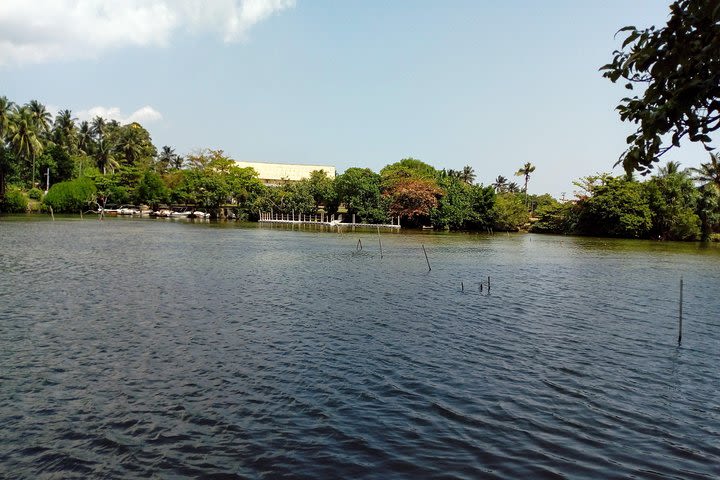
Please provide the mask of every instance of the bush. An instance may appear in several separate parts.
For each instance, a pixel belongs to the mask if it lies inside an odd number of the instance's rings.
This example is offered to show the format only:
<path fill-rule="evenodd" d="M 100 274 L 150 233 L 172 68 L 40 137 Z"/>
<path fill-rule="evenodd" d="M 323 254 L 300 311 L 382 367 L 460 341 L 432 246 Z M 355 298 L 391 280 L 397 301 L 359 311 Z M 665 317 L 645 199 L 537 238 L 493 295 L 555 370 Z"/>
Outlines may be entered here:
<path fill-rule="evenodd" d="M 3 198 L 0 202 L 0 211 L 6 213 L 26 213 L 28 205 L 28 200 L 24 193 L 20 189 L 13 187 L 8 187 Z"/>
<path fill-rule="evenodd" d="M 40 189 L 36 188 L 33 188 L 29 190 L 28 195 L 29 198 L 35 200 L 40 200 L 42 197 L 43 193 Z"/>
<path fill-rule="evenodd" d="M 51 187 L 44 199 L 44 204 L 50 207 L 57 212 L 76 212 L 86 207 L 93 199 L 96 193 L 96 187 L 92 180 L 84 177 L 69 181 L 57 183 Z"/>

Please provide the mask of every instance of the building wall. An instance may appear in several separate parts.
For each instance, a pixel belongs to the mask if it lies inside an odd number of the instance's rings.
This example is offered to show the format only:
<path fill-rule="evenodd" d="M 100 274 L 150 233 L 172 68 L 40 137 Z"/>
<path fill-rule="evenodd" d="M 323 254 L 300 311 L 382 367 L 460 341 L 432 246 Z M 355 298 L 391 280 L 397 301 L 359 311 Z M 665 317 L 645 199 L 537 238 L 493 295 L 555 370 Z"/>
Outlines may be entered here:
<path fill-rule="evenodd" d="M 284 164 L 276 163 L 250 162 L 236 161 L 237 165 L 242 168 L 251 167 L 257 171 L 262 182 L 268 185 L 278 185 L 289 182 L 295 182 L 309 177 L 311 172 L 317 170 L 323 170 L 329 178 L 334 178 L 336 174 L 335 166 L 321 165 Z"/>

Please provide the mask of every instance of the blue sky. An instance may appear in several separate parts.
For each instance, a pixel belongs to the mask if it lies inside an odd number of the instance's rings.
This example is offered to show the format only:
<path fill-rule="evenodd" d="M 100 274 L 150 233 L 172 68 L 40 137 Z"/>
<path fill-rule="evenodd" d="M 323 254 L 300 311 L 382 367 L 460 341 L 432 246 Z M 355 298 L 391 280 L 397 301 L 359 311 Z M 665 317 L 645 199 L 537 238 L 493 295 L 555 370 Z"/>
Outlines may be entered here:
<path fill-rule="evenodd" d="M 170 145 L 183 154 L 202 148 L 219 148 L 238 160 L 336 165 L 340 172 L 353 165 L 375 169 L 411 155 L 439 168 L 474 167 L 478 182 L 489 183 L 498 175 L 509 177 L 528 160 L 538 167 L 528 186 L 531 193 L 572 194 L 574 178 L 611 170 L 633 126 L 621 123 L 614 109 L 626 90 L 602 78 L 597 68 L 608 62 L 621 41 L 612 37 L 622 25 L 663 25 L 667 19 L 669 0 L 558 1 L 445 1 L 216 0 L 205 3 L 199 0 L 88 0 L 79 3 L 71 0 L 3 0 L 0 4 L 0 94 L 22 104 L 36 98 L 55 110 L 69 107 L 80 119 L 98 113 L 124 121 L 139 120 L 150 132 L 156 146 Z M 694 167 L 708 158 L 700 147 L 688 145 L 666 157 Z"/>

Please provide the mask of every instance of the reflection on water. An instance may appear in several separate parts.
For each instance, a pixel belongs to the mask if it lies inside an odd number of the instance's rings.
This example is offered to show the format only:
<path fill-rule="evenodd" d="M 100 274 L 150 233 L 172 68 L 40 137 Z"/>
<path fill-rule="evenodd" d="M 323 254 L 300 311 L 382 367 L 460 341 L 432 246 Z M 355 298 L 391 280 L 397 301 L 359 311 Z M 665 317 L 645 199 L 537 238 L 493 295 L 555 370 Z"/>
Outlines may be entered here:
<path fill-rule="evenodd" d="M 720 393 L 719 248 L 685 244 L 524 235 L 384 233 L 380 260 L 377 233 L 127 219 L 35 221 L 0 216 L 0 472 L 9 477 L 50 477 L 273 478 L 519 478 L 598 477 L 716 478 L 720 473 Z M 676 347 L 679 275 L 686 281 L 683 346 Z M 428 272 L 421 246 L 425 244 L 433 271 Z M 492 293 L 478 287 L 491 276 Z"/>

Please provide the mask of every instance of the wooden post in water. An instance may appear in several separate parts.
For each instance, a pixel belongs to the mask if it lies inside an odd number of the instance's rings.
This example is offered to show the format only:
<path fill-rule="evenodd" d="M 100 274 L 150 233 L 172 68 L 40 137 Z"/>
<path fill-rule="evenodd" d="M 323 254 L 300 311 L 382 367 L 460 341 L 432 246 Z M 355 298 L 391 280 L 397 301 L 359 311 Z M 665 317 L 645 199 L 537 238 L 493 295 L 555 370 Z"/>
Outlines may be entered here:
<path fill-rule="evenodd" d="M 381 259 L 383 258 L 383 253 L 381 239 L 380 232 L 380 228 L 381 227 L 377 226 L 377 230 L 379 245 L 380 249 Z"/>
<path fill-rule="evenodd" d="M 424 245 L 425 244 L 422 244 L 422 248 L 425 255 L 425 256 L 429 271 L 431 271 L 431 267 L 429 261 Z"/>
<path fill-rule="evenodd" d="M 361 239 L 358 239 L 358 243 L 356 245 L 356 251 L 361 250 L 362 250 L 362 244 Z"/>
<path fill-rule="evenodd" d="M 682 338 L 683 310 L 683 279 L 681 275 L 680 283 L 680 287 L 679 310 L 679 322 L 678 341 L 678 345 L 681 345 Z"/>
<path fill-rule="evenodd" d="M 461 280 L 461 292 L 465 293 L 464 292 L 464 284 Z"/>
<path fill-rule="evenodd" d="M 488 276 L 488 285 L 487 292 L 489 295 L 490 291 L 490 276 Z"/>

